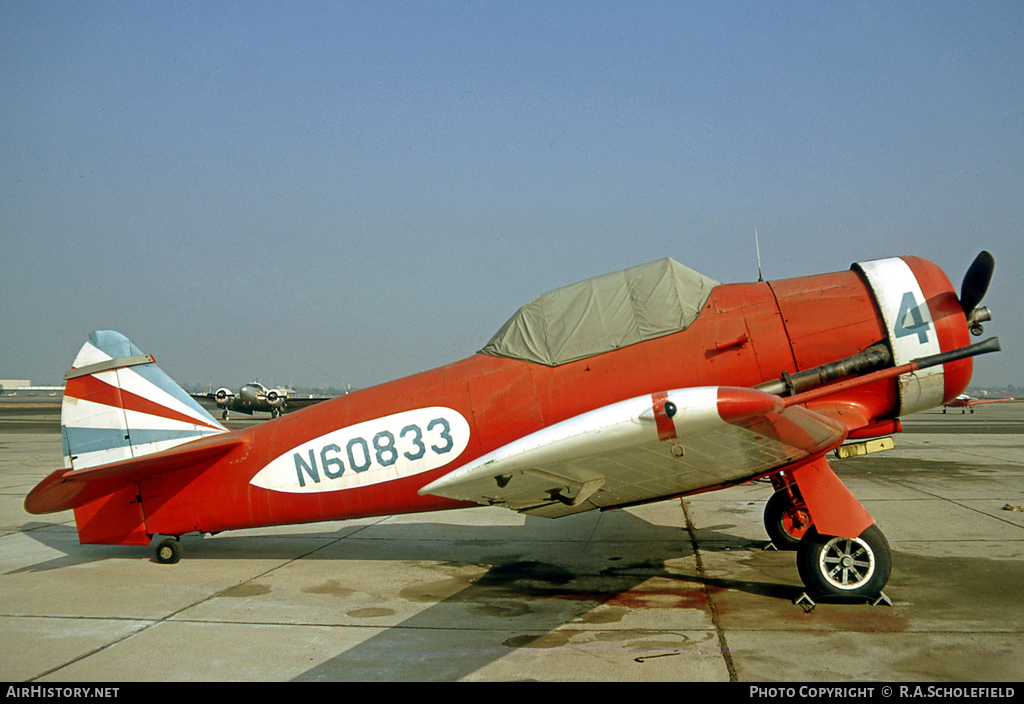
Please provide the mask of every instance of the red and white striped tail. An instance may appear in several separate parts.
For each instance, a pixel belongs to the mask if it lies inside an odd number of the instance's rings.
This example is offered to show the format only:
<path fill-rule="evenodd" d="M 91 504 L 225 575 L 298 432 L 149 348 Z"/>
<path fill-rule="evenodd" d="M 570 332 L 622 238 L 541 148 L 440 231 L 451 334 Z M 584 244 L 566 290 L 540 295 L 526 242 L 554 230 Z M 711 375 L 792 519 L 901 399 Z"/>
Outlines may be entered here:
<path fill-rule="evenodd" d="M 209 435 L 227 432 L 226 428 L 219 423 L 157 366 L 152 356 L 144 354 L 124 336 L 114 331 L 95 331 L 81 349 L 67 375 L 61 419 L 65 467 L 75 471 L 157 452 Z"/>

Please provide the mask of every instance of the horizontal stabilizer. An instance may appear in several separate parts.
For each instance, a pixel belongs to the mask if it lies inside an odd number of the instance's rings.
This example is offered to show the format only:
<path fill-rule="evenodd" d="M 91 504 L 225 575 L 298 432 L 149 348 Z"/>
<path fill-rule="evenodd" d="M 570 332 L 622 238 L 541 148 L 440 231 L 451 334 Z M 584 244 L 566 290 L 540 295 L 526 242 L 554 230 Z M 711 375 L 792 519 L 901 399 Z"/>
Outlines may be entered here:
<path fill-rule="evenodd" d="M 32 514 L 46 514 L 75 508 L 112 493 L 145 477 L 188 467 L 199 467 L 211 465 L 232 450 L 247 443 L 246 437 L 236 433 L 223 433 L 204 438 L 157 453 L 119 461 L 89 469 L 77 470 L 64 469 L 55 471 L 32 490 L 25 499 L 25 510 Z"/>

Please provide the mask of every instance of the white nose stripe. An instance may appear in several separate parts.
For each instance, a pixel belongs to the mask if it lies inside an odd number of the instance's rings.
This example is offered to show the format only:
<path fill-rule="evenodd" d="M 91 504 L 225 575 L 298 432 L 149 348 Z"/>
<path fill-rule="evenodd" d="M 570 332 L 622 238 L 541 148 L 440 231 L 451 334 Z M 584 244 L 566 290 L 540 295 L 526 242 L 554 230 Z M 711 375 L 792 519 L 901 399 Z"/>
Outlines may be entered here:
<path fill-rule="evenodd" d="M 855 263 L 852 267 L 864 275 L 873 293 L 885 323 L 896 366 L 924 356 L 942 352 L 930 310 L 918 281 L 907 263 L 899 257 Z M 940 365 L 899 377 L 900 391 L 900 416 L 941 405 L 944 397 L 944 368 Z"/>

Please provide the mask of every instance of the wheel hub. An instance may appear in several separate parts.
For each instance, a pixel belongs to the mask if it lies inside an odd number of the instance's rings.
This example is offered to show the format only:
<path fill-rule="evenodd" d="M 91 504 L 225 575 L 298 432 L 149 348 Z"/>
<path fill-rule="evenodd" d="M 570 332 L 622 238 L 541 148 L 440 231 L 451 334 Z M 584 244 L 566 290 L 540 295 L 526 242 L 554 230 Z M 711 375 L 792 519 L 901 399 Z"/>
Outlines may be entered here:
<path fill-rule="evenodd" d="M 874 573 L 875 565 L 875 556 L 869 545 L 861 539 L 833 538 L 827 542 L 819 557 L 819 568 L 823 577 L 836 588 L 843 590 L 854 590 L 868 582 Z"/>

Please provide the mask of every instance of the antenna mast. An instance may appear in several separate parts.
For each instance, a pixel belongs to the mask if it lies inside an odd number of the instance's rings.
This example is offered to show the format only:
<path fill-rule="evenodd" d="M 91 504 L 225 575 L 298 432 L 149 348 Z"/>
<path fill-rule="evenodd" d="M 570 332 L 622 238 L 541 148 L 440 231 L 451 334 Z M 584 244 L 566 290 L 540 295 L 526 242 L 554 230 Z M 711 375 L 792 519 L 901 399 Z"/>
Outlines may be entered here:
<path fill-rule="evenodd" d="M 761 268 L 761 262 L 759 249 L 759 245 L 756 227 L 755 228 L 755 246 L 757 255 L 758 271 L 759 279 L 758 277 L 758 282 L 764 282 L 762 275 Z"/>

